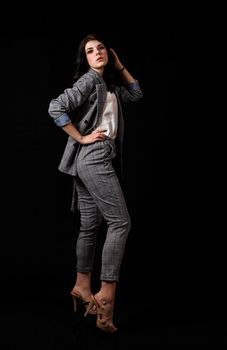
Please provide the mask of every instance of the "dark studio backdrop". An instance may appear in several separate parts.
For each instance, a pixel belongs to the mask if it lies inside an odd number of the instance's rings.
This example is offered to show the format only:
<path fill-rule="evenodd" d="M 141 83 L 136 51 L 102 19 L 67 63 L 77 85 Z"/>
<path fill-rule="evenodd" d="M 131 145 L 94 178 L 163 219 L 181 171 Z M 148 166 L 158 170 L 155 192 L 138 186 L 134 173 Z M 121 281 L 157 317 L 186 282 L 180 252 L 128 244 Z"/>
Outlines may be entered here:
<path fill-rule="evenodd" d="M 89 32 L 98 32 L 106 36 L 126 67 L 139 81 L 145 97 L 137 103 L 124 107 L 126 129 L 124 151 L 125 193 L 132 221 L 132 227 L 126 249 L 118 295 L 123 301 L 141 297 L 154 307 L 169 311 L 166 321 L 179 315 L 191 319 L 211 318 L 224 320 L 225 299 L 224 278 L 225 256 L 223 242 L 223 231 L 220 227 L 220 219 L 223 212 L 216 197 L 221 188 L 216 150 L 224 112 L 224 91 L 221 78 L 225 64 L 224 43 L 227 28 L 225 24 L 201 25 L 188 23 L 174 24 L 158 23 L 130 24 L 130 20 L 122 22 L 113 15 L 105 24 L 90 16 L 75 17 L 70 11 L 64 16 L 61 9 L 42 10 L 35 8 L 27 11 L 5 11 L 4 29 L 2 33 L 3 59 L 2 87 L 5 93 L 2 103 L 4 110 L 2 117 L 2 188 L 1 192 L 2 232 L 2 269 L 1 280 L 3 296 L 3 317 L 10 337 L 11 318 L 7 318 L 7 313 L 29 313 L 30 305 L 46 305 L 47 309 L 51 303 L 64 302 L 74 282 L 75 272 L 75 244 L 79 218 L 69 211 L 72 186 L 71 178 L 59 172 L 57 168 L 67 139 L 66 134 L 56 127 L 47 112 L 50 100 L 72 84 L 76 47 L 82 37 Z"/>

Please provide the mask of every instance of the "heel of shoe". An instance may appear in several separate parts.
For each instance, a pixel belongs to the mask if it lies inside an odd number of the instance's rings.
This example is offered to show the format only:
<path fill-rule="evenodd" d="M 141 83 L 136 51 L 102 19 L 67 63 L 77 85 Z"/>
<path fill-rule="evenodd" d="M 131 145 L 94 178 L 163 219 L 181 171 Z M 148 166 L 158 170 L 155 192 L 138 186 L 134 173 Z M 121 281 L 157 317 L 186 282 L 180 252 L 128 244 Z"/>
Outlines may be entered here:
<path fill-rule="evenodd" d="M 74 312 L 77 312 L 77 297 L 73 295 L 72 296 L 73 304 L 73 308 Z"/>
<path fill-rule="evenodd" d="M 74 312 L 76 312 L 81 308 L 77 306 L 79 306 L 83 305 L 83 310 L 85 306 L 85 310 L 84 317 L 86 317 L 88 313 L 89 314 L 97 315 L 97 310 L 96 312 L 97 307 L 96 303 L 93 296 L 92 296 L 91 300 L 87 301 L 82 298 L 81 295 L 77 294 L 75 294 L 71 293 L 73 301 L 73 308 Z M 80 303 L 81 303 L 81 305 L 77 305 Z M 94 308 L 95 305 L 95 310 Z"/>
<path fill-rule="evenodd" d="M 84 315 L 84 317 L 86 317 L 88 313 L 93 315 L 97 315 L 97 305 L 95 301 L 93 295 L 91 301 L 85 303 L 86 305 L 86 311 Z M 94 308 L 95 305 L 95 310 Z"/>

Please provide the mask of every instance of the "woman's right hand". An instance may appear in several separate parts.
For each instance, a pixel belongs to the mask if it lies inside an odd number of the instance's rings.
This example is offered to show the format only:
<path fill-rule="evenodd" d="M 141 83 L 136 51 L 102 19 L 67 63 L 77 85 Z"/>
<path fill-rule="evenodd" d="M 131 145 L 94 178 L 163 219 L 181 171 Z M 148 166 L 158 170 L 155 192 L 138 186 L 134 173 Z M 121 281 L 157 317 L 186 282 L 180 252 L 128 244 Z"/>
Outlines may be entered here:
<path fill-rule="evenodd" d="M 85 135 L 81 135 L 80 133 L 75 126 L 71 123 L 68 124 L 62 127 L 65 132 L 80 144 L 88 144 L 96 142 L 105 139 L 105 134 L 103 133 L 107 131 L 105 130 L 96 128 L 91 134 Z"/>
<path fill-rule="evenodd" d="M 106 136 L 104 133 L 107 130 L 95 130 L 90 134 L 82 136 L 81 137 L 79 141 L 80 144 L 89 144 L 94 143 L 98 141 L 104 140 Z"/>

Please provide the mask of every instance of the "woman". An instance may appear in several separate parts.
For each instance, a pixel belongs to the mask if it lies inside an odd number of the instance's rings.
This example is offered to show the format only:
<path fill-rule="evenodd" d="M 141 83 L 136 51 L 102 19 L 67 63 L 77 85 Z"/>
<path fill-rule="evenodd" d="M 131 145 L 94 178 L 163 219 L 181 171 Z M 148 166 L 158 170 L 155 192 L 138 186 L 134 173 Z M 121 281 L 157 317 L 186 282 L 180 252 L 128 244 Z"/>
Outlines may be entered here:
<path fill-rule="evenodd" d="M 67 144 L 58 170 L 73 176 L 74 182 L 72 209 L 77 205 L 80 213 L 80 229 L 76 246 L 77 269 L 76 283 L 71 292 L 73 298 L 75 311 L 77 301 L 81 300 L 86 306 L 86 313 L 97 314 L 96 325 L 102 330 L 110 333 L 114 333 L 117 329 L 113 322 L 113 315 L 116 287 L 119 280 L 119 274 L 127 237 L 130 229 L 130 218 L 120 183 L 120 172 L 122 168 L 122 147 L 124 126 L 121 103 L 139 100 L 143 95 L 138 83 L 122 64 L 118 56 L 112 48 L 108 48 L 96 34 L 90 34 L 81 41 L 78 50 L 76 65 L 75 83 L 72 87 L 67 89 L 59 96 L 51 101 L 48 111 L 54 122 L 69 135 Z M 91 276 L 94 261 L 97 233 L 103 217 L 106 222 L 107 230 L 102 252 L 102 259 L 100 280 L 101 280 L 100 290 L 93 296 L 91 289 Z"/>

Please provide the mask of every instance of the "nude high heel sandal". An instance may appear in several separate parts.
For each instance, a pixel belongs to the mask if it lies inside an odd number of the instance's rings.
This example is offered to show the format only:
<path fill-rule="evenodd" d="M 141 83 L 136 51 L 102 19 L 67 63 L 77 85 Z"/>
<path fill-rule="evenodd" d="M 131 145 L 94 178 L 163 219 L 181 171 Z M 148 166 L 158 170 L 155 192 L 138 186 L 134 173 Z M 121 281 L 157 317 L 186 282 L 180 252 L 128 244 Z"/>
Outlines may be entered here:
<path fill-rule="evenodd" d="M 86 310 L 84 314 L 84 317 L 86 317 L 88 313 L 90 314 L 97 315 L 97 311 L 96 302 L 92 294 L 88 300 L 86 300 L 84 299 L 80 293 L 76 292 L 71 292 L 72 298 L 73 300 L 73 304 L 74 312 L 77 312 L 77 307 L 79 302 L 83 302 L 82 303 L 85 307 Z"/>
<path fill-rule="evenodd" d="M 97 307 L 97 315 L 96 326 L 103 331 L 109 333 L 115 333 L 117 330 L 113 322 L 113 305 L 112 305 L 104 300 L 100 301 L 97 301 L 97 299 L 95 299 Z"/>

